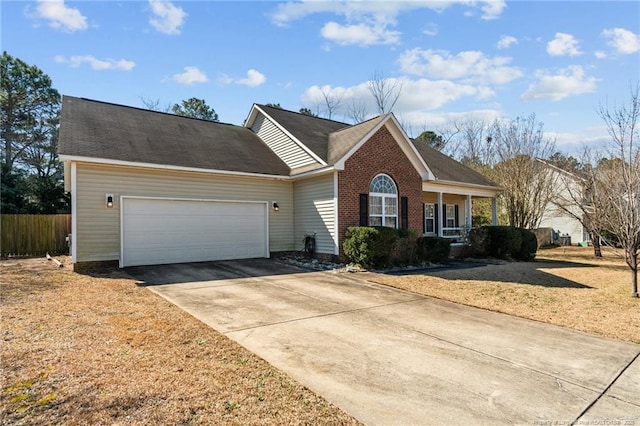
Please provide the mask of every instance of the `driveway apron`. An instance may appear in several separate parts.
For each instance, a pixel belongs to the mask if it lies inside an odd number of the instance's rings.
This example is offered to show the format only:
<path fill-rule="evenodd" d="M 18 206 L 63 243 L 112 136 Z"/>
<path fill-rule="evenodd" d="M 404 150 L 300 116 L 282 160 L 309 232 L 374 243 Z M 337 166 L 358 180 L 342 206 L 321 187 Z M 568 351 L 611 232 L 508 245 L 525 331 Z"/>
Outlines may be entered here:
<path fill-rule="evenodd" d="M 592 336 L 558 327 L 425 297 L 367 282 L 361 275 L 326 272 L 308 272 L 266 259 L 128 268 L 128 272 L 155 292 L 255 353 L 366 424 L 374 425 L 437 424 L 595 424 L 600 421 L 618 421 L 622 424 L 640 424 L 640 345 Z"/>

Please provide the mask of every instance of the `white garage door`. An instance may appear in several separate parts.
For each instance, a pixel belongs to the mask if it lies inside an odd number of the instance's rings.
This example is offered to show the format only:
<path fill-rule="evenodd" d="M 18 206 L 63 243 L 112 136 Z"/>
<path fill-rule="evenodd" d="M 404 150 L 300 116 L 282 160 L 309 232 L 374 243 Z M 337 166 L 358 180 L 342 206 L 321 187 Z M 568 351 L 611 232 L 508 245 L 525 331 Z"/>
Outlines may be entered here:
<path fill-rule="evenodd" d="M 265 257 L 269 256 L 268 245 L 267 203 L 246 202 L 132 198 L 124 197 L 122 202 L 121 257 L 120 267 L 132 266 Z"/>

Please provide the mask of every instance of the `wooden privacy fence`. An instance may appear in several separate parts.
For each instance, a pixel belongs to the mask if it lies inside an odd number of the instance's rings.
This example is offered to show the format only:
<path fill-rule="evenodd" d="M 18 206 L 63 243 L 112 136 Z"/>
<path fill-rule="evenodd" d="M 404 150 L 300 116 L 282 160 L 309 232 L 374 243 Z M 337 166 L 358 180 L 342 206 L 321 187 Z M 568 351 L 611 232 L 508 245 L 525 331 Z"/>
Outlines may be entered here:
<path fill-rule="evenodd" d="M 66 238 L 71 232 L 71 214 L 51 215 L 35 215 L 1 214 L 0 218 L 1 234 L 1 257 L 16 256 L 32 256 L 43 255 L 47 252 L 51 254 L 68 254 L 69 250 Z"/>

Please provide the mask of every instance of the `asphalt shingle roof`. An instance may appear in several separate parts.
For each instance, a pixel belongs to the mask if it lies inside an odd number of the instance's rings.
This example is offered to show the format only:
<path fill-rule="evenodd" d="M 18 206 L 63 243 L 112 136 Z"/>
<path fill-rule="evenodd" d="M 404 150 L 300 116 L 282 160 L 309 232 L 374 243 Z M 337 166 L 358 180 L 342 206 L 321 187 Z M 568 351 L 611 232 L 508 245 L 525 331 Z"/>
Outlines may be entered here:
<path fill-rule="evenodd" d="M 232 125 L 182 117 L 175 115 L 68 96 L 63 97 L 58 153 L 64 155 L 214 170 L 219 170 L 285 176 L 291 175 L 291 169 L 254 133 L 248 128 Z M 358 124 L 353 125 L 258 104 L 258 106 L 319 157 L 332 166 L 339 160 L 370 131 L 387 116 L 382 115 Z M 419 141 L 411 141 L 437 179 L 447 181 L 494 187 L 498 186 L 477 172 Z"/>
<path fill-rule="evenodd" d="M 339 160 L 372 129 L 384 119 L 387 115 L 381 115 L 356 125 L 352 125 L 317 117 L 309 116 L 294 112 L 263 105 L 257 105 L 301 142 L 331 166 Z M 438 180 L 442 180 L 467 184 L 497 187 L 498 185 L 488 179 L 481 174 L 471 169 L 424 143 L 419 141 L 411 140 L 420 155 Z"/>
<path fill-rule="evenodd" d="M 66 155 L 214 170 L 218 170 L 288 176 L 291 170 L 262 140 L 249 129 L 243 127 L 189 118 L 163 113 L 80 98 L 65 96 L 63 100 L 59 138 L 59 154 Z"/>
<path fill-rule="evenodd" d="M 339 130 L 351 127 L 351 125 L 344 123 L 285 110 L 264 105 L 256 105 L 281 125 L 315 154 L 324 161 L 328 163 L 329 139 L 330 134 Z"/>
<path fill-rule="evenodd" d="M 450 181 L 468 184 L 497 187 L 498 185 L 488 179 L 483 175 L 468 167 L 458 162 L 446 155 L 423 142 L 416 140 L 412 140 L 415 147 L 427 164 L 430 169 L 438 180 Z"/>
<path fill-rule="evenodd" d="M 385 118 L 385 115 L 381 115 L 358 124 L 334 132 L 329 135 L 328 144 L 328 160 L 329 164 L 334 164 L 339 160 L 369 132 Z"/>

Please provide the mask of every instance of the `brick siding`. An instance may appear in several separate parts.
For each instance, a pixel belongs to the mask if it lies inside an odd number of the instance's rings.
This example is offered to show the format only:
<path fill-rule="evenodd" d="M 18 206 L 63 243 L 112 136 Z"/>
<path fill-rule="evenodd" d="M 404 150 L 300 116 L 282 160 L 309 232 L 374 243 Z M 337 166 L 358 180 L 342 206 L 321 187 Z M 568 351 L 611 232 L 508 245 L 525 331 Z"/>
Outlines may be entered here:
<path fill-rule="evenodd" d="M 340 251 L 342 256 L 342 244 L 347 228 L 359 225 L 359 194 L 368 193 L 370 183 L 376 175 L 383 173 L 389 175 L 397 185 L 398 191 L 398 206 L 400 210 L 400 197 L 408 197 L 408 227 L 422 234 L 422 180 L 420 176 L 386 127 L 385 125 L 373 135 L 360 149 L 345 162 L 345 170 L 338 173 L 338 200 Z M 400 224 L 400 212 L 399 210 L 398 224 Z"/>

